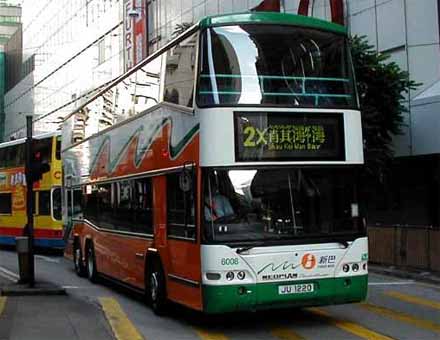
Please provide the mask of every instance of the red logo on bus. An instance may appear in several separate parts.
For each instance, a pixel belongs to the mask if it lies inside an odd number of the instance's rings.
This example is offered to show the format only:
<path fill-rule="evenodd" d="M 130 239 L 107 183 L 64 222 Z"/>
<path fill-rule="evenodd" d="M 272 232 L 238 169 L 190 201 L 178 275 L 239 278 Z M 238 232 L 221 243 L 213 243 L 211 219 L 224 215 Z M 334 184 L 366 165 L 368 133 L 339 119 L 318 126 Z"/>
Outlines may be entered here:
<path fill-rule="evenodd" d="M 316 258 L 313 254 L 307 253 L 303 255 L 301 262 L 303 268 L 308 270 L 313 269 L 316 265 Z"/>

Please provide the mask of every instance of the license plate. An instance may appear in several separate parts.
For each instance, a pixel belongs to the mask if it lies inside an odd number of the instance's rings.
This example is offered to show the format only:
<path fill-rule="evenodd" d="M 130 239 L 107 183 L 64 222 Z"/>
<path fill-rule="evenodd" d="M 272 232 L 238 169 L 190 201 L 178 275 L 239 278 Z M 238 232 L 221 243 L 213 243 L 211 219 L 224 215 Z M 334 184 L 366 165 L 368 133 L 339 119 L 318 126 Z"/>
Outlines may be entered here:
<path fill-rule="evenodd" d="M 279 293 L 279 295 L 294 294 L 296 294 L 309 293 L 314 291 L 314 286 L 311 282 L 307 284 L 302 284 L 286 285 L 282 285 L 278 287 Z"/>

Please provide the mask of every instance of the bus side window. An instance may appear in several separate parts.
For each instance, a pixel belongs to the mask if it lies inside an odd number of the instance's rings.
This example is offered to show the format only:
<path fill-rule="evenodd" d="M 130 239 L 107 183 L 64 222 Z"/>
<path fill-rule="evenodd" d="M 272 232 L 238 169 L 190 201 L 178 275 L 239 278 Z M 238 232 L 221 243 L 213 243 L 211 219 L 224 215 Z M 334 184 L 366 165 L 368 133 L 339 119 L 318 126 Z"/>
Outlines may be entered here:
<path fill-rule="evenodd" d="M 133 221 L 132 208 L 132 181 L 128 180 L 126 180 L 115 183 L 115 212 L 113 222 L 116 229 L 122 231 L 131 231 Z"/>
<path fill-rule="evenodd" d="M 65 196 L 67 199 L 67 217 L 69 221 L 71 220 L 72 216 L 72 190 L 68 189 L 65 192 Z"/>
<path fill-rule="evenodd" d="M 62 220 L 62 211 L 61 192 L 61 188 L 54 188 L 52 192 L 52 215 L 55 220 Z"/>
<path fill-rule="evenodd" d="M 0 214 L 12 214 L 12 194 L 10 193 L 0 193 Z"/>
<path fill-rule="evenodd" d="M 98 222 L 99 222 L 98 226 L 103 228 L 110 229 L 115 229 L 114 220 L 115 213 L 114 210 L 114 206 L 112 200 L 112 186 L 115 184 L 109 183 L 104 184 L 98 184 L 98 192 L 97 197 L 99 213 L 98 218 Z"/>
<path fill-rule="evenodd" d="M 50 192 L 49 190 L 45 190 L 43 191 L 39 191 L 38 194 L 38 215 L 50 216 L 51 215 L 50 206 Z"/>
<path fill-rule="evenodd" d="M 80 189 L 74 189 L 73 192 L 73 205 L 72 218 L 82 218 L 82 193 Z"/>
<path fill-rule="evenodd" d="M 12 146 L 1 148 L 0 149 L 0 168 L 11 167 L 15 167 L 22 166 L 24 165 L 25 151 L 25 144 L 21 144 L 19 145 Z"/>
<path fill-rule="evenodd" d="M 151 178 L 143 178 L 141 179 L 120 181 L 120 182 L 115 183 L 115 194 L 116 198 L 115 207 L 115 213 L 113 217 L 113 221 L 114 227 L 118 230 L 146 234 L 153 234 L 152 199 Z"/>
<path fill-rule="evenodd" d="M 7 147 L 6 150 L 6 166 L 9 167 L 15 167 L 21 165 L 20 163 L 19 165 L 19 157 L 18 159 L 20 152 L 18 151 L 22 149 L 22 145 L 17 146 L 19 147 L 13 146 Z"/>
<path fill-rule="evenodd" d="M 17 146 L 14 153 L 14 166 L 23 166 L 25 162 L 25 144 L 21 144 Z"/>
<path fill-rule="evenodd" d="M 45 138 L 43 139 L 38 139 L 34 141 L 33 147 L 33 151 L 35 155 L 38 155 L 38 158 L 43 162 L 49 163 L 51 162 L 52 142 L 52 138 Z"/>
<path fill-rule="evenodd" d="M 83 205 L 84 203 L 84 218 L 98 225 L 98 219 L 99 213 L 98 208 L 98 186 L 96 185 L 86 185 L 84 188 Z"/>
<path fill-rule="evenodd" d="M 151 178 L 144 178 L 142 179 L 137 179 L 133 181 L 133 196 L 132 200 L 133 204 L 133 213 L 134 221 L 133 226 L 134 232 L 144 233 L 149 234 L 153 234 L 153 215 L 152 192 L 152 182 Z"/>
<path fill-rule="evenodd" d="M 57 136 L 56 139 L 56 147 L 55 156 L 57 160 L 61 160 L 61 136 Z"/>
<path fill-rule="evenodd" d="M 192 108 L 193 107 L 195 74 L 196 60 L 197 33 L 182 41 L 167 52 L 166 59 L 166 65 L 164 91 L 164 101 Z"/>
<path fill-rule="evenodd" d="M 6 148 L 0 148 L 0 168 L 2 168 L 6 167 Z"/>
<path fill-rule="evenodd" d="M 168 231 L 168 236 L 175 237 L 182 237 L 191 239 L 195 239 L 196 235 L 195 224 L 195 213 L 194 186 L 192 186 L 190 190 L 185 192 L 181 190 L 179 183 L 180 172 L 167 175 L 167 209 Z"/>

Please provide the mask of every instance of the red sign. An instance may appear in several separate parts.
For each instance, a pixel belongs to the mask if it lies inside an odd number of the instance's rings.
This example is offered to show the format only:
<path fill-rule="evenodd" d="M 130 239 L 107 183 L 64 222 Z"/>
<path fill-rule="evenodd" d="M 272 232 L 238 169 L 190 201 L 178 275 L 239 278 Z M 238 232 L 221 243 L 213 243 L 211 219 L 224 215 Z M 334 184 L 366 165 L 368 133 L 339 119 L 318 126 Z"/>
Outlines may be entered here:
<path fill-rule="evenodd" d="M 145 0 L 124 0 L 124 51 L 125 71 L 130 69 L 145 58 L 147 55 L 147 42 L 148 38 L 147 33 L 147 9 Z"/>

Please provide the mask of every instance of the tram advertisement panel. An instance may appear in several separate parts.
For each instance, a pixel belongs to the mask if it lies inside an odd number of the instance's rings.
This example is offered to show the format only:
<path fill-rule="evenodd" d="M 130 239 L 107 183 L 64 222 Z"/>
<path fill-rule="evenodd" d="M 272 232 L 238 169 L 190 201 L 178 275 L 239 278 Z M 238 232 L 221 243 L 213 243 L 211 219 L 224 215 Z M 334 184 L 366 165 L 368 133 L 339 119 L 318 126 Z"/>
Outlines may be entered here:
<path fill-rule="evenodd" d="M 234 112 L 235 126 L 235 153 L 236 161 L 246 162 L 255 161 L 294 161 L 307 160 L 311 161 L 322 160 L 328 160 L 341 161 L 345 159 L 343 117 L 341 113 L 261 112 Z"/>

